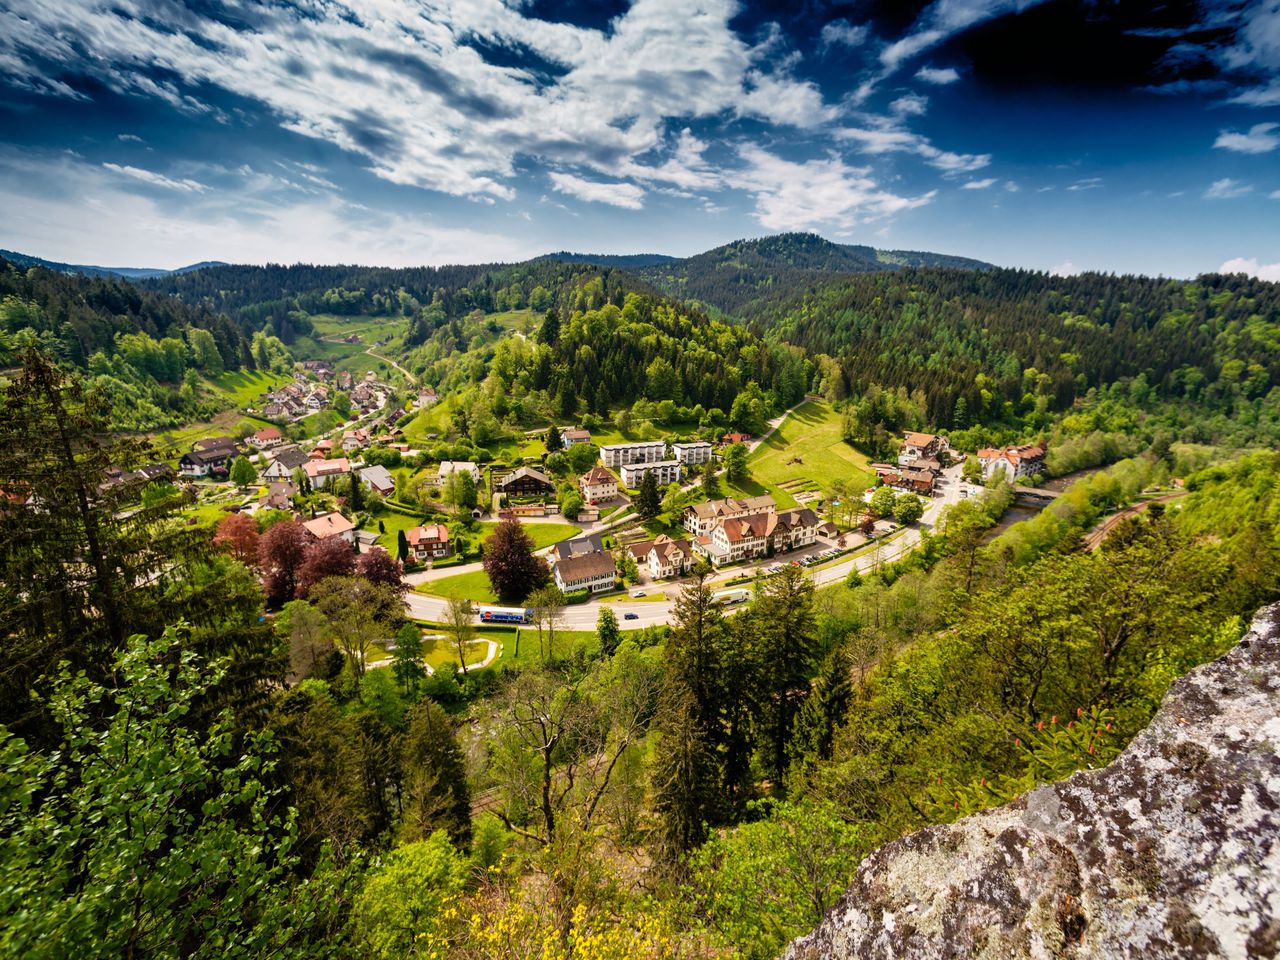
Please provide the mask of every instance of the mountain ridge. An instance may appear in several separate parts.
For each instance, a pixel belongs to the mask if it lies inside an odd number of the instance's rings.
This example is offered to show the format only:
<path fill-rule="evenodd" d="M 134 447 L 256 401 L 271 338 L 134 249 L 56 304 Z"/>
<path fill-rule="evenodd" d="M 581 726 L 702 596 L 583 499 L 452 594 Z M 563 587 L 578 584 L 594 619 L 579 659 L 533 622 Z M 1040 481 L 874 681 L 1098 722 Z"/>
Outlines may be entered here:
<path fill-rule="evenodd" d="M 221 261 L 203 261 L 172 269 L 137 267 L 106 267 L 97 265 L 75 264 L 49 260 L 20 252 L 0 249 L 0 257 L 19 266 L 26 267 L 36 266 L 61 273 L 95 277 L 115 277 L 131 280 L 143 280 L 183 274 L 208 267 L 229 265 Z"/>

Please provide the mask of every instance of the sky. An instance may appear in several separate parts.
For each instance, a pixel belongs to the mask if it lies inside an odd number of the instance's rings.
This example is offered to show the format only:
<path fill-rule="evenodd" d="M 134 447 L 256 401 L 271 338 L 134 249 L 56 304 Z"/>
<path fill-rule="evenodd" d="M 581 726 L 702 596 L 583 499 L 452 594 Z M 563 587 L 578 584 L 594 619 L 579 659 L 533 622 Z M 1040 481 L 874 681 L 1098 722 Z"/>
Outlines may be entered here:
<path fill-rule="evenodd" d="M 0 247 L 64 262 L 171 268 L 202 260 L 407 265 L 518 260 L 557 250 L 689 255 L 735 239 L 797 230 L 882 248 L 928 250 L 1060 273 L 1093 270 L 1186 277 L 1221 269 L 1280 281 L 1280 0 L 1160 3 L 999 0 L 737 2 L 733 0 L 194 0 L 0 0 Z"/>

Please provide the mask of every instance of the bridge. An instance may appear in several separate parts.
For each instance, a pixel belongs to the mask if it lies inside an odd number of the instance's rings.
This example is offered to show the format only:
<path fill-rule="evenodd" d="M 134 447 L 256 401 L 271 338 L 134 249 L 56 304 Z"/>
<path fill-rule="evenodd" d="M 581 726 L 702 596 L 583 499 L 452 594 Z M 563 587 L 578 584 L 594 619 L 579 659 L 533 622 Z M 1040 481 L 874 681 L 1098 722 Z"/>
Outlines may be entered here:
<path fill-rule="evenodd" d="M 1060 496 L 1059 492 L 1026 487 L 1014 486 L 1015 502 L 1025 505 L 1043 508 L 1049 505 Z"/>

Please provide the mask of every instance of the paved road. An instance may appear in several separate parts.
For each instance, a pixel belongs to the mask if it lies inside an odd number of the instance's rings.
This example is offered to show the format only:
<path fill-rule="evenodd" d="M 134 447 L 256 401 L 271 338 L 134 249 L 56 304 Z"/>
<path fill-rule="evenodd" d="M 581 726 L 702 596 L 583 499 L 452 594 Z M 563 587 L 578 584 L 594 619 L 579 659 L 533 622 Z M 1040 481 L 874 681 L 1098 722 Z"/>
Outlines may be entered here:
<path fill-rule="evenodd" d="M 959 501 L 961 488 L 960 467 L 956 466 L 945 471 L 938 493 L 928 505 L 921 521 L 898 535 L 877 551 L 872 550 L 847 559 L 828 567 L 807 571 L 818 586 L 843 581 L 854 567 L 864 573 L 877 565 L 892 561 L 911 551 L 919 542 L 922 530 L 932 530 L 945 507 Z M 607 602 L 617 615 L 621 629 L 628 630 L 669 623 L 674 606 L 674 598 L 668 597 L 662 600 Z M 442 622 L 447 606 L 447 600 L 418 593 L 410 592 L 406 600 L 410 616 L 417 619 Z M 605 601 L 595 600 L 565 608 L 564 629 L 586 630 L 595 628 L 600 608 L 605 605 Z M 728 579 L 743 575 L 743 568 L 737 568 L 716 579 Z M 757 567 L 778 561 L 774 558 L 757 563 Z M 462 567 L 447 568 L 451 573 L 462 571 Z M 646 586 L 651 592 L 662 587 Z M 634 614 L 636 619 L 626 619 L 626 614 Z"/>

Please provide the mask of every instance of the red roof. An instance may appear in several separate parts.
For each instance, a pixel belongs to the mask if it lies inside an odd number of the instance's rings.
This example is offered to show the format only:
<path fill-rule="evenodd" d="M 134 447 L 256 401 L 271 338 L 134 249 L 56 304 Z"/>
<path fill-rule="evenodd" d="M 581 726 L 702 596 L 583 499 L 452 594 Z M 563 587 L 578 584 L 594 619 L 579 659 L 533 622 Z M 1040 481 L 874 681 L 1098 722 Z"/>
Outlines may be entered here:
<path fill-rule="evenodd" d="M 406 532 L 406 541 L 411 547 L 420 544 L 447 544 L 449 540 L 449 533 L 447 528 L 443 523 L 414 527 Z"/>
<path fill-rule="evenodd" d="M 282 438 L 282 433 L 278 428 L 271 426 L 258 431 L 254 434 L 254 438 L 260 441 L 266 441 Z"/>

